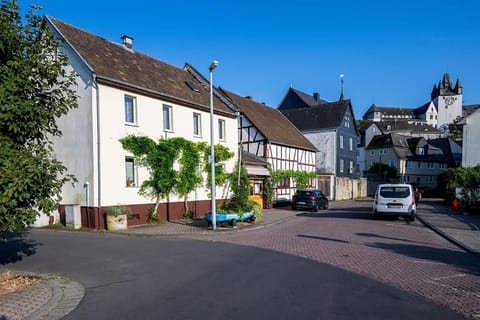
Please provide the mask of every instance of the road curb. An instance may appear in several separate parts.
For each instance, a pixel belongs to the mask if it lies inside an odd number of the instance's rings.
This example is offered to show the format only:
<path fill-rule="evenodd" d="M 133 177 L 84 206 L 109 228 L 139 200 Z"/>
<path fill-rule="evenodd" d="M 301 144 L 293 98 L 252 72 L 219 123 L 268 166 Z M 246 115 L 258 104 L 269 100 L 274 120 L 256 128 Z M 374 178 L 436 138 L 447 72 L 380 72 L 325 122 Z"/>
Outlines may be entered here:
<path fill-rule="evenodd" d="M 31 296 L 28 289 L 18 295 L 14 305 L 7 305 L 7 310 L 13 308 L 12 312 L 21 310 L 14 310 L 21 306 L 26 309 L 22 311 L 23 314 L 22 319 L 26 320 L 49 319 L 61 319 L 73 311 L 79 304 L 83 298 L 85 293 L 83 286 L 79 283 L 68 278 L 62 276 L 51 274 L 40 274 L 15 270 L 0 269 L 0 272 L 9 272 L 20 275 L 33 276 L 37 277 L 43 280 L 43 286 L 48 286 L 51 291 L 51 296 L 45 304 L 39 305 L 32 304 Z M 4 314 L 5 320 L 11 316 L 15 318 L 15 315 Z"/>
<path fill-rule="evenodd" d="M 421 215 L 416 214 L 417 219 L 423 223 L 426 226 L 450 242 L 461 248 L 466 251 L 472 254 L 480 257 L 480 252 L 477 251 L 465 244 L 451 236 L 447 233 L 428 222 L 427 219 L 422 218 Z"/>

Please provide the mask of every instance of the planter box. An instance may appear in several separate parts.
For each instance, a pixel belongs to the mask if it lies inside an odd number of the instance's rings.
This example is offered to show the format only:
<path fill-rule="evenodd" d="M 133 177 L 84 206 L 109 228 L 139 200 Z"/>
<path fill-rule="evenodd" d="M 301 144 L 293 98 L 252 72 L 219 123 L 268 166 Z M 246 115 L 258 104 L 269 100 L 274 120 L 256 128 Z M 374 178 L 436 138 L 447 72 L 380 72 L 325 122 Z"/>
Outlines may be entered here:
<path fill-rule="evenodd" d="M 246 212 L 241 215 L 237 213 L 216 213 L 216 221 L 217 225 L 221 223 L 225 223 L 227 222 L 231 224 L 233 226 L 235 226 L 236 222 L 241 221 L 249 221 L 253 222 L 255 219 L 253 210 L 249 212 Z M 205 218 L 209 226 L 212 224 L 212 215 L 210 212 L 206 214 Z"/>
<path fill-rule="evenodd" d="M 127 228 L 127 215 L 125 214 L 120 214 L 116 216 L 112 215 L 106 215 L 107 230 L 112 231 L 126 230 Z"/>

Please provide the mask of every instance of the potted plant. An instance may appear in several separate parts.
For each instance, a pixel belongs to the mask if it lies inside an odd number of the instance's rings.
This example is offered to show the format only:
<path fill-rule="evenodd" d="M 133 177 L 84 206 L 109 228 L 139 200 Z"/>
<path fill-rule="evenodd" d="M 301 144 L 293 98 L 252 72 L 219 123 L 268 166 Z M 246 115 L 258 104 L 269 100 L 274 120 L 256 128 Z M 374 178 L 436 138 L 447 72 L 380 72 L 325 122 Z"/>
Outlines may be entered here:
<path fill-rule="evenodd" d="M 130 212 L 130 208 L 123 206 L 114 206 L 106 208 L 106 218 L 107 230 L 112 231 L 127 230 L 127 219 Z"/>

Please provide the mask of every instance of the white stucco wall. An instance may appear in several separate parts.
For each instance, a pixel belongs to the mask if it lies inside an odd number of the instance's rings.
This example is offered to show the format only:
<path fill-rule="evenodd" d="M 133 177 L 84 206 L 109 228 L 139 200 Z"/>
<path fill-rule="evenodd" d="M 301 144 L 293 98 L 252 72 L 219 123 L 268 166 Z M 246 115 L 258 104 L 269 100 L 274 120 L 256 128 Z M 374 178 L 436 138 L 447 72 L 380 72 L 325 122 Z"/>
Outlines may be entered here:
<path fill-rule="evenodd" d="M 318 150 L 316 154 L 316 168 L 323 173 L 336 174 L 335 156 L 336 140 L 336 132 L 312 132 L 310 133 L 303 133 L 304 135 Z"/>
<path fill-rule="evenodd" d="M 105 86 L 100 86 L 100 131 L 101 195 L 101 205 L 106 206 L 124 204 L 139 204 L 153 202 L 153 199 L 148 199 L 138 195 L 138 187 L 126 187 L 125 158 L 129 153 L 123 149 L 119 140 L 129 134 L 144 135 L 156 140 L 160 138 L 182 137 L 195 142 L 205 141 L 210 144 L 210 113 L 196 110 L 183 106 Z M 225 164 L 226 170 L 232 171 L 238 154 L 238 142 L 237 120 L 216 115 L 214 119 L 215 133 L 215 143 L 221 143 L 235 153 L 234 158 Z M 137 108 L 137 125 L 124 124 L 124 94 L 135 97 Z M 164 104 L 172 107 L 172 117 L 173 131 L 163 132 L 163 119 L 162 108 Z M 201 137 L 193 137 L 193 112 L 201 114 Z M 218 141 L 217 123 L 218 117 L 225 120 L 226 141 Z M 188 197 L 192 200 L 207 200 L 207 188 L 201 187 Z M 148 171 L 144 168 L 138 168 L 138 186 L 148 177 Z M 172 194 L 169 201 L 174 202 L 183 200 Z M 223 191 L 220 186 L 216 191 L 219 195 Z"/>
<path fill-rule="evenodd" d="M 75 70 L 77 74 L 77 85 L 75 89 L 78 96 L 78 108 L 70 110 L 66 115 L 57 119 L 57 124 L 62 133 L 62 137 L 52 139 L 55 157 L 59 161 L 67 168 L 67 173 L 74 175 L 78 182 L 73 186 L 69 183 L 65 184 L 61 192 L 62 199 L 61 204 L 77 204 L 86 205 L 86 188 L 84 188 L 84 183 L 89 182 L 90 186 L 89 191 L 89 198 L 92 199 L 94 192 L 93 186 L 94 176 L 95 143 L 94 122 L 95 115 L 91 105 L 95 103 L 95 96 L 90 73 L 84 63 L 67 49 L 63 47 L 62 51 L 68 56 L 71 65 Z"/>
<path fill-rule="evenodd" d="M 477 140 L 480 135 L 480 110 L 477 110 L 465 119 L 466 123 L 464 126 L 463 131 L 462 159 L 462 167 L 472 167 L 480 164 L 480 145 Z"/>

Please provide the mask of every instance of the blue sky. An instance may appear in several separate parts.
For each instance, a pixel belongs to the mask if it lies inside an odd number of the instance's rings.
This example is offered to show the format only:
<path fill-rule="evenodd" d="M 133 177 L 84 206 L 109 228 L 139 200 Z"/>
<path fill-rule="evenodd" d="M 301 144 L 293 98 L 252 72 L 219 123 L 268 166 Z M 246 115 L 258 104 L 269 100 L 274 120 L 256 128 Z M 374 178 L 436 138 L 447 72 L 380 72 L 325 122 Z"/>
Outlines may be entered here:
<path fill-rule="evenodd" d="M 429 101 L 431 89 L 442 77 L 445 72 L 449 72 L 453 81 L 459 78 L 464 88 L 464 104 L 480 104 L 480 24 L 478 20 L 480 0 L 435 1 L 426 0 L 316 1 L 296 0 L 292 1 L 248 0 L 238 1 L 216 0 L 192 1 L 188 0 L 166 1 L 83 1 L 35 0 L 35 4 L 44 5 L 41 12 L 113 41 L 119 41 L 124 33 L 134 37 L 134 49 L 181 68 L 186 61 L 208 76 L 208 67 L 213 59 L 220 63 L 214 74 L 214 84 L 244 96 L 248 95 L 272 107 L 277 107 L 290 86 L 310 94 L 319 91 L 321 98 L 331 101 L 338 100 L 340 93 L 340 73 L 345 75 L 345 97 L 351 99 L 356 118 L 360 118 L 372 102 L 382 106 L 417 107 Z M 19 0 L 19 4 L 24 10 L 32 1 Z"/>

